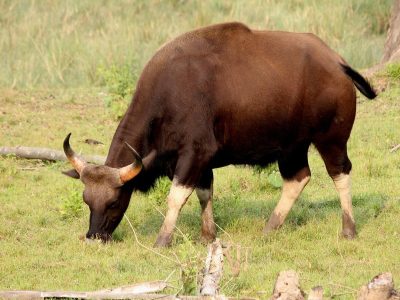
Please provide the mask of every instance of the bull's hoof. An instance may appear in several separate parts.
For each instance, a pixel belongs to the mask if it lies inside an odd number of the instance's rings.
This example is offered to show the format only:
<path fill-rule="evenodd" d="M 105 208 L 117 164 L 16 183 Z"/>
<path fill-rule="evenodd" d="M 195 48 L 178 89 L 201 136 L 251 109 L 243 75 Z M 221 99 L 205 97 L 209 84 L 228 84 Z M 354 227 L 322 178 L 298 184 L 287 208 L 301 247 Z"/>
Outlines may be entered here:
<path fill-rule="evenodd" d="M 343 213 L 342 218 L 342 236 L 347 239 L 354 239 L 356 236 L 356 229 L 354 219 L 347 214 L 345 213 Z"/>
<path fill-rule="evenodd" d="M 263 230 L 263 233 L 264 237 L 268 237 L 269 236 L 279 228 L 274 228 L 269 226 L 265 226 Z"/>
<path fill-rule="evenodd" d="M 207 244 L 211 243 L 215 240 L 216 236 L 216 234 L 211 233 L 207 233 L 207 234 L 202 232 L 200 239 L 200 242 L 203 244 Z"/>
<path fill-rule="evenodd" d="M 281 226 L 281 222 L 279 216 L 278 216 L 274 213 L 273 212 L 269 220 L 265 226 L 263 230 L 264 237 L 270 235 L 270 233 L 276 230 Z"/>
<path fill-rule="evenodd" d="M 342 237 L 346 239 L 351 240 L 355 238 L 356 236 L 356 231 L 353 229 L 343 229 L 342 232 Z"/>
<path fill-rule="evenodd" d="M 211 223 L 206 224 L 202 224 L 201 233 L 200 239 L 201 243 L 206 244 L 210 243 L 214 241 L 216 237 L 216 228 L 214 224 L 214 223 L 209 222 Z"/>
<path fill-rule="evenodd" d="M 157 238 L 157 239 L 153 247 L 158 248 L 167 247 L 171 245 L 172 241 L 172 235 L 170 235 L 160 234 Z"/>

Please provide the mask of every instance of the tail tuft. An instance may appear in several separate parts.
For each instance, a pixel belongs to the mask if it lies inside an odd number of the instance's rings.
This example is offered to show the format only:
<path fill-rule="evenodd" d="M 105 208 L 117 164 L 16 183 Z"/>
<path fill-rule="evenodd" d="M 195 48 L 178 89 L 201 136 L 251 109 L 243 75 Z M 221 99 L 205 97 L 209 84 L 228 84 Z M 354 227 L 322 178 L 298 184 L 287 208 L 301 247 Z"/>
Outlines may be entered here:
<path fill-rule="evenodd" d="M 374 99 L 377 95 L 375 91 L 368 81 L 360 74 L 349 66 L 344 64 L 341 64 L 342 67 L 344 72 L 352 79 L 354 84 L 361 93 L 365 96 L 370 99 Z"/>

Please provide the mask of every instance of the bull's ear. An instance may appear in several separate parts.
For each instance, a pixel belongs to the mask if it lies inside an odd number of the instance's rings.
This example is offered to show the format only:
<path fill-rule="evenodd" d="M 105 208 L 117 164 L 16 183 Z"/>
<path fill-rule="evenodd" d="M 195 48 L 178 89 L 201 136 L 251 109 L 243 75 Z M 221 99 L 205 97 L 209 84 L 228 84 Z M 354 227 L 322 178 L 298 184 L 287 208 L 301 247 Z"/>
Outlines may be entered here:
<path fill-rule="evenodd" d="M 67 171 L 62 171 L 63 174 L 70 177 L 77 179 L 81 178 L 80 177 L 79 173 L 74 169 L 71 169 Z"/>

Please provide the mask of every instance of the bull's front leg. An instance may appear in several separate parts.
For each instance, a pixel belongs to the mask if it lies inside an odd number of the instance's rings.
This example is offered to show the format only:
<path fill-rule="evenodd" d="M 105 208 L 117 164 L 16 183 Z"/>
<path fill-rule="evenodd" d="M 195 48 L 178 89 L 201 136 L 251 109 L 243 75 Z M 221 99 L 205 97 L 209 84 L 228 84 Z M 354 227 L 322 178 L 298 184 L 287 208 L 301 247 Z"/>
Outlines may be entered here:
<path fill-rule="evenodd" d="M 187 147 L 180 150 L 181 155 L 178 159 L 174 173 L 174 177 L 168 198 L 167 196 L 168 210 L 165 219 L 155 244 L 156 247 L 161 247 L 169 245 L 172 240 L 172 234 L 175 227 L 178 216 L 181 209 L 193 191 L 195 187 L 200 188 L 204 186 L 211 186 L 212 180 L 212 171 L 207 168 L 216 148 L 213 147 L 214 144 L 210 142 L 203 145 L 201 143 L 208 140 L 205 136 L 198 139 L 202 142 L 196 141 L 187 142 Z M 202 204 L 202 214 L 207 220 L 212 220 L 211 201 L 211 192 L 207 197 L 207 201 L 204 201 L 205 205 Z M 204 179 L 206 178 L 210 179 L 208 185 L 205 185 Z M 195 148 L 191 147 L 196 144 Z"/>
<path fill-rule="evenodd" d="M 162 226 L 154 246 L 157 247 L 164 247 L 170 245 L 172 240 L 172 235 L 175 228 L 177 219 L 180 211 L 183 206 L 195 188 L 189 187 L 178 183 L 177 179 L 174 179 L 168 196 L 167 197 L 167 201 L 168 209 Z"/>

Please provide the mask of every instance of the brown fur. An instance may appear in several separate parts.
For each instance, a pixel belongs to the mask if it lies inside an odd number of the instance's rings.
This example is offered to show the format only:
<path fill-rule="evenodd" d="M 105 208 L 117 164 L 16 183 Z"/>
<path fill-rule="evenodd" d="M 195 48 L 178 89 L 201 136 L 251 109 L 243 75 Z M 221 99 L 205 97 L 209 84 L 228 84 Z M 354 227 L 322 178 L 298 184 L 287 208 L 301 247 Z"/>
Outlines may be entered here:
<path fill-rule="evenodd" d="M 319 151 L 331 176 L 351 172 L 351 163 L 347 156 L 346 145 L 354 121 L 356 109 L 356 97 L 353 80 L 364 94 L 373 99 L 375 95 L 369 84 L 338 55 L 315 35 L 283 32 L 259 31 L 251 30 L 241 23 L 226 23 L 203 28 L 184 34 L 163 46 L 148 63 L 139 79 L 134 97 L 114 136 L 106 162 L 107 167 L 119 168 L 131 163 L 131 155 L 124 145 L 125 140 L 132 145 L 144 159 L 142 172 L 134 179 L 119 189 L 116 201 L 120 204 L 119 221 L 128 205 L 132 190 L 147 190 L 158 176 L 165 175 L 175 178 L 180 185 L 194 188 L 211 189 L 212 169 L 230 164 L 266 165 L 277 160 L 283 179 L 292 180 L 301 169 L 308 168 L 307 153 L 309 145 L 313 143 Z M 97 232 L 111 234 L 115 226 L 97 228 Z M 103 195 L 98 194 L 94 202 L 105 202 Z M 108 211 L 104 211 L 102 217 L 108 219 Z M 100 180 L 99 186 L 106 185 L 105 180 Z M 163 240 L 171 240 L 169 235 Z"/>

